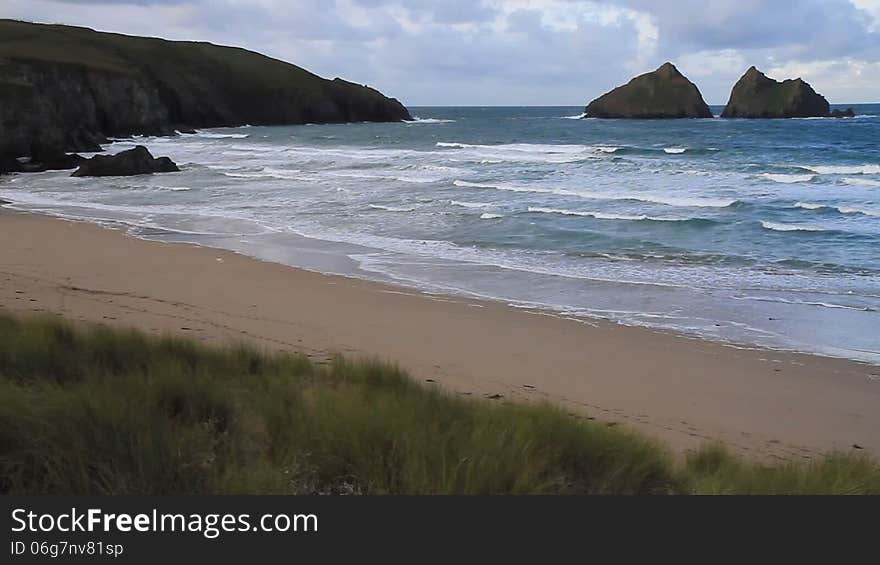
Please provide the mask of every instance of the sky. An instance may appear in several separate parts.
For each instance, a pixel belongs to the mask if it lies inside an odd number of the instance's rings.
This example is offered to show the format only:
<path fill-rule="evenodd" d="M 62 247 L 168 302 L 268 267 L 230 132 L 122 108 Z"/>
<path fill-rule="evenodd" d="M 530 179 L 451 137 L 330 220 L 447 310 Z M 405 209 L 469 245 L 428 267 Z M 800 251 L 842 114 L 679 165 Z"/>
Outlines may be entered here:
<path fill-rule="evenodd" d="M 880 102 L 880 0 L 301 0 L 0 0 L 0 17 L 88 26 L 100 30 L 177 39 L 200 40 L 248 48 L 298 65 L 330 79 L 338 76 L 377 88 L 409 105 L 583 105 L 610 89 L 669 60 L 699 86 L 708 104 L 725 104 L 734 83 L 752 64 L 777 79 L 802 77 L 833 103 Z"/>

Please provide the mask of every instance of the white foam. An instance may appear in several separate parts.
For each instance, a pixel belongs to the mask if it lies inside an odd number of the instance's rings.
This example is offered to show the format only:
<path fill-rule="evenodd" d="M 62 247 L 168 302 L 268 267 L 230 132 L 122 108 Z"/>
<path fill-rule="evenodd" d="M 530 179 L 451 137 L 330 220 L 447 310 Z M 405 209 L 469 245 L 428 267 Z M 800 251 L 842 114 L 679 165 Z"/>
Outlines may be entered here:
<path fill-rule="evenodd" d="M 569 163 L 588 159 L 598 151 L 593 146 L 579 145 L 551 144 L 528 144 L 524 143 L 489 145 L 472 144 L 453 142 L 437 142 L 436 147 L 443 149 L 456 149 L 461 151 L 461 155 L 477 161 L 526 162 L 549 163 Z"/>
<path fill-rule="evenodd" d="M 261 171 L 245 172 L 221 171 L 224 176 L 235 178 L 255 179 L 256 178 L 271 178 L 283 180 L 300 180 L 302 171 L 291 169 L 277 169 L 269 167 L 265 167 Z"/>
<path fill-rule="evenodd" d="M 875 217 L 880 217 L 880 211 L 868 210 L 859 208 L 842 206 L 839 207 L 819 204 L 799 202 L 795 204 L 795 206 L 802 209 L 814 211 L 819 210 L 833 210 L 842 214 L 851 215 L 861 215 Z"/>
<path fill-rule="evenodd" d="M 637 221 L 649 219 L 647 215 L 634 216 L 630 215 L 617 215 L 598 212 L 586 211 L 576 211 L 563 209 L 559 209 L 539 207 L 529 207 L 528 210 L 531 213 L 538 213 L 564 215 L 570 216 L 591 217 L 596 219 L 611 220 L 624 220 Z"/>
<path fill-rule="evenodd" d="M 248 134 L 226 134 L 207 132 L 199 132 L 195 134 L 191 134 L 192 136 L 210 139 L 245 139 L 251 136 Z"/>
<path fill-rule="evenodd" d="M 739 201 L 735 199 L 692 198 L 688 197 L 671 197 L 660 195 L 651 195 L 635 194 L 631 195 L 621 196 L 617 199 L 627 200 L 628 199 L 661 204 L 670 206 L 681 207 L 696 207 L 719 208 L 726 208 L 732 206 Z"/>
<path fill-rule="evenodd" d="M 796 225 L 773 222 L 762 221 L 761 224 L 763 228 L 774 231 L 785 232 L 805 231 L 808 232 L 816 232 L 827 231 L 821 228 L 810 226 Z"/>
<path fill-rule="evenodd" d="M 525 187 L 503 184 L 497 184 L 479 183 L 457 180 L 452 182 L 457 187 L 473 188 L 490 189 L 522 193 L 555 194 L 569 196 L 581 196 L 577 193 L 563 189 L 555 189 L 536 187 Z"/>
<path fill-rule="evenodd" d="M 432 124 L 439 124 L 454 123 L 457 121 L 450 119 L 422 118 L 415 116 L 413 120 L 404 122 L 410 124 L 423 124 L 427 125 Z"/>
<path fill-rule="evenodd" d="M 458 180 L 454 180 L 452 184 L 459 187 L 478 188 L 498 189 L 500 187 L 497 185 L 490 184 L 484 183 L 480 183 Z"/>
<path fill-rule="evenodd" d="M 843 178 L 843 182 L 848 185 L 853 186 L 880 187 L 880 181 L 868 179 L 860 178 Z"/>
<path fill-rule="evenodd" d="M 779 174 L 765 173 L 760 176 L 766 179 L 779 183 L 788 184 L 811 182 L 816 178 L 817 174 Z"/>
<path fill-rule="evenodd" d="M 457 201 L 452 199 L 450 202 L 451 205 L 466 208 L 473 209 L 484 208 L 492 205 L 490 203 L 468 202 Z"/>
<path fill-rule="evenodd" d="M 840 213 L 844 214 L 863 215 L 873 217 L 880 217 L 880 211 L 868 210 L 858 208 L 846 207 L 838 207 L 837 209 Z"/>
<path fill-rule="evenodd" d="M 679 222 L 684 221 L 688 221 L 695 218 L 676 218 L 654 217 L 646 215 L 626 215 L 612 214 L 590 211 L 578 211 L 539 207 L 529 207 L 528 211 L 532 213 L 539 213 L 563 215 L 573 216 L 590 217 L 602 220 L 637 221 Z"/>
<path fill-rule="evenodd" d="M 880 174 L 880 165 L 876 164 L 866 164 L 858 166 L 801 166 L 799 167 L 819 174 L 838 175 L 869 175 Z"/>
<path fill-rule="evenodd" d="M 497 214 L 487 213 L 483 213 L 480 217 L 480 219 L 488 220 L 489 219 L 498 219 L 503 218 L 503 215 Z"/>
<path fill-rule="evenodd" d="M 580 120 L 586 118 L 587 114 L 586 113 L 582 113 L 578 115 L 568 116 L 562 116 L 561 119 L 578 120 Z"/>
<path fill-rule="evenodd" d="M 415 208 L 409 207 L 397 207 L 381 205 L 374 204 L 370 204 L 369 208 L 377 210 L 392 212 L 398 212 L 402 213 L 407 212 L 411 212 L 415 210 Z"/>
<path fill-rule="evenodd" d="M 532 186 L 528 187 L 503 184 L 478 183 L 459 180 L 455 180 L 453 184 L 460 187 L 490 189 L 524 193 L 554 194 L 594 200 L 604 200 L 619 201 L 628 200 L 652 203 L 676 207 L 692 207 L 725 208 L 735 204 L 739 201 L 735 199 L 691 198 L 639 193 L 623 194 L 617 193 L 613 194 L 582 192 L 577 192 L 569 190 L 538 187 Z"/>
<path fill-rule="evenodd" d="M 820 204 L 807 203 L 801 202 L 795 203 L 795 207 L 804 209 L 809 210 L 817 210 L 826 208 L 827 206 Z"/>
<path fill-rule="evenodd" d="M 782 303 L 785 304 L 809 306 L 814 306 L 833 309 L 839 309 L 852 310 L 866 312 L 874 312 L 873 308 L 858 306 L 854 306 L 818 301 L 804 301 L 773 297 L 753 296 L 734 296 L 733 298 L 737 300 L 750 300 L 762 302 Z"/>
<path fill-rule="evenodd" d="M 688 151 L 688 148 L 676 147 L 667 147 L 669 148 L 664 148 L 664 152 L 668 154 L 682 154 Z"/>

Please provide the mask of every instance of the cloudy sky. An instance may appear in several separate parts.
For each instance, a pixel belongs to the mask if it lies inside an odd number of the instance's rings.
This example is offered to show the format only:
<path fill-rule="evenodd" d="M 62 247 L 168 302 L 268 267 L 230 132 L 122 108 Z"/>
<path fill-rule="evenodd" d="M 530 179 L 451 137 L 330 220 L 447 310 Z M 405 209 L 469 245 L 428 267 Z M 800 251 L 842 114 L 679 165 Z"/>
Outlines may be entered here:
<path fill-rule="evenodd" d="M 733 83 L 753 63 L 775 79 L 802 76 L 834 103 L 880 102 L 880 0 L 299 0 L 1 0 L 0 16 L 35 21 L 83 25 L 103 30 L 176 39 L 202 40 L 244 47 L 295 63 L 328 78 L 339 76 L 374 86 L 410 105 L 580 105 L 621 83 L 670 59 L 699 86 L 709 104 L 725 104 Z"/>

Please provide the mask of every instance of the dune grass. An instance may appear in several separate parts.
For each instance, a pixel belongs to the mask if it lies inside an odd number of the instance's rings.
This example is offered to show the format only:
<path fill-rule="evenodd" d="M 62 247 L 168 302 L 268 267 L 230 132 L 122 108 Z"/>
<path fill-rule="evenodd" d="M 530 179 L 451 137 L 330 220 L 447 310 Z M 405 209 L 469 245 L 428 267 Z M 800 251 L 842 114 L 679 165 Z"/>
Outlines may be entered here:
<path fill-rule="evenodd" d="M 118 331 L 99 326 L 76 328 L 53 317 L 23 320 L 0 315 L 0 494 L 193 494 L 200 493 L 511 494 L 880 493 L 880 468 L 868 458 L 838 454 L 818 463 L 767 467 L 738 460 L 718 447 L 710 447 L 678 464 L 661 445 L 636 434 L 570 416 L 553 407 L 466 400 L 421 386 L 395 367 L 382 363 L 338 359 L 329 366 L 317 366 L 304 357 L 266 354 L 246 346 L 215 348 L 176 338 L 155 338 L 133 331 Z"/>

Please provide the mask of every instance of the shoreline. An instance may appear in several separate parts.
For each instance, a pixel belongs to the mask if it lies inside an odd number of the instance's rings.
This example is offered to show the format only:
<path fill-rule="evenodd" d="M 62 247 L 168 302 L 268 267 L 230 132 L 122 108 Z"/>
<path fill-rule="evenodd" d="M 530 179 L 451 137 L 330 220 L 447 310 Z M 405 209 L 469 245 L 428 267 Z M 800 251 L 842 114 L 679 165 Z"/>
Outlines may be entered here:
<path fill-rule="evenodd" d="M 793 342 L 762 343 L 742 336 L 736 337 L 707 333 L 712 328 L 704 327 L 689 332 L 687 328 L 658 324 L 642 323 L 624 318 L 618 319 L 599 314 L 608 310 L 583 308 L 571 313 L 565 306 L 495 295 L 444 284 L 440 282 L 406 278 L 389 271 L 368 269 L 351 254 L 362 255 L 385 250 L 365 244 L 295 232 L 283 233 L 284 241 L 240 239 L 241 236 L 266 238 L 271 233 L 216 233 L 188 231 L 181 229 L 147 226 L 130 219 L 57 212 L 42 208 L 32 208 L 26 204 L 0 199 L 0 208 L 14 213 L 33 214 L 60 220 L 89 224 L 124 233 L 130 237 L 151 242 L 181 244 L 230 252 L 262 262 L 267 262 L 322 275 L 339 276 L 393 287 L 417 294 L 459 300 L 495 303 L 520 310 L 577 321 L 587 325 L 604 324 L 643 329 L 687 339 L 706 341 L 735 349 L 778 352 L 839 359 L 880 367 L 880 351 L 853 347 L 847 348 L 801 343 L 800 347 Z M 616 281 L 596 277 L 592 282 L 594 292 L 603 287 L 628 287 L 630 292 L 637 288 L 669 289 L 677 287 L 658 282 Z M 723 318 L 705 318 L 716 322 L 715 327 L 729 329 L 743 324 Z M 507 268 L 489 264 L 481 267 L 502 270 Z M 777 338 L 785 333 L 772 336 Z"/>
<path fill-rule="evenodd" d="M 548 401 L 572 412 L 638 430 L 667 442 L 678 455 L 710 441 L 722 441 L 735 451 L 756 458 L 804 459 L 857 446 L 875 455 L 880 454 L 880 367 L 858 361 L 758 348 L 743 348 L 660 330 L 626 326 L 603 320 L 580 321 L 488 300 L 438 296 L 404 287 L 338 275 L 326 275 L 196 244 L 162 242 L 131 237 L 119 230 L 37 214 L 0 209 L 0 233 L 5 244 L 0 251 L 0 307 L 17 314 L 56 313 L 73 320 L 137 327 L 148 332 L 181 334 L 211 343 L 245 339 L 267 348 L 302 352 L 319 361 L 338 353 L 396 361 L 418 380 L 468 396 L 507 400 Z"/>

